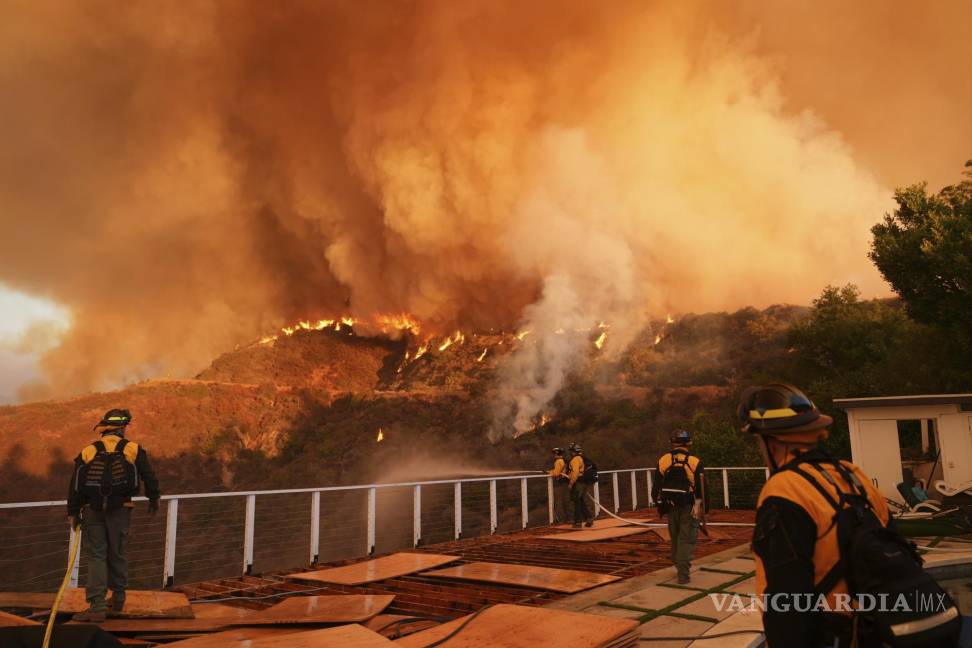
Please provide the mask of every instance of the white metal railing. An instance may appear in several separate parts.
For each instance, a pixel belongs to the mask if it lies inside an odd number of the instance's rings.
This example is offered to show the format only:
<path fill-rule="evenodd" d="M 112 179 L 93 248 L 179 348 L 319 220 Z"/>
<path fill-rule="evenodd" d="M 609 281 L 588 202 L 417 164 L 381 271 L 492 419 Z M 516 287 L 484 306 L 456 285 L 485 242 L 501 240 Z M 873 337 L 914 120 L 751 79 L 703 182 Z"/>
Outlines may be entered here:
<path fill-rule="evenodd" d="M 547 521 L 553 524 L 555 516 L 553 479 L 543 474 L 529 474 L 447 480 L 237 492 L 198 493 L 161 496 L 166 502 L 162 571 L 163 588 L 173 585 L 177 567 L 176 555 L 179 532 L 179 502 L 211 498 L 244 498 L 241 574 L 251 574 L 254 562 L 255 525 L 258 498 L 274 495 L 310 494 L 308 550 L 306 554 L 309 564 L 314 564 L 321 554 L 321 494 L 356 491 L 366 494 L 366 527 L 362 554 L 375 554 L 377 532 L 377 493 L 385 489 L 410 489 L 412 509 L 411 544 L 416 547 L 422 543 L 423 488 L 452 485 L 452 535 L 455 540 L 463 537 L 463 500 L 464 486 L 488 483 L 489 534 L 497 533 L 499 504 L 497 484 L 506 482 L 519 485 L 519 502 L 504 502 L 504 506 L 520 505 L 520 527 L 526 529 L 530 525 L 528 486 L 531 480 L 546 479 Z M 601 478 L 593 487 L 596 516 L 602 506 L 600 488 L 603 483 L 612 490 L 611 507 L 616 514 L 621 511 L 622 477 L 629 482 L 630 499 L 627 503 L 631 511 L 638 508 L 640 475 L 644 474 L 645 502 L 653 507 L 652 490 L 654 468 L 600 471 Z M 731 506 L 729 471 L 750 471 L 756 478 L 742 484 L 746 489 L 743 507 L 754 505 L 756 492 L 768 476 L 768 469 L 761 467 L 706 467 L 706 480 L 710 507 L 718 502 L 717 492 L 712 487 L 715 476 L 721 483 L 721 502 L 724 509 Z M 66 500 L 0 504 L 0 512 L 6 510 L 66 506 Z M 72 587 L 78 585 L 78 565 L 76 561 L 71 580 Z M 145 501 L 145 497 L 137 497 L 135 501 Z M 0 545 L 3 527 L 0 523 Z"/>

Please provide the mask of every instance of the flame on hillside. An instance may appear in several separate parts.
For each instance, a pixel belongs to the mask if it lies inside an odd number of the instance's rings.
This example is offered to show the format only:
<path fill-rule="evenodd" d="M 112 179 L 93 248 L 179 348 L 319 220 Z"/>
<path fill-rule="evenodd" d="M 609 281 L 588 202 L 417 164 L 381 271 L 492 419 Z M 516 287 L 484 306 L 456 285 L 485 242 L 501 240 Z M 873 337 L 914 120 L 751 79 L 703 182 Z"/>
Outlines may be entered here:
<path fill-rule="evenodd" d="M 482 353 L 477 357 L 477 362 L 482 362 L 485 357 L 486 357 L 488 351 L 488 347 L 483 349 Z"/>
<path fill-rule="evenodd" d="M 384 440 L 384 436 L 383 432 L 381 428 L 379 428 L 377 437 L 376 442 L 380 443 Z"/>
<path fill-rule="evenodd" d="M 594 342 L 595 347 L 600 350 L 602 349 L 605 343 L 607 335 L 607 331 L 602 331 L 598 338 Z"/>

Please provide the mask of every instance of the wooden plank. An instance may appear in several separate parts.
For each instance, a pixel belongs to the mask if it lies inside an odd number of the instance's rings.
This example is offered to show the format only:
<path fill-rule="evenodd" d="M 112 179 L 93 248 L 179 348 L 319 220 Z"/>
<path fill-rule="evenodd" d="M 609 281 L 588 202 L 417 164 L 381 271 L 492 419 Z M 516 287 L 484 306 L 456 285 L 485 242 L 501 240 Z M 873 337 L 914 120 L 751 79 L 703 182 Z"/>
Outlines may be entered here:
<path fill-rule="evenodd" d="M 616 527 L 618 528 L 592 529 L 567 533 L 543 535 L 537 537 L 544 540 L 560 540 L 576 542 L 590 542 L 623 537 L 647 532 L 649 529 L 642 527 Z"/>
<path fill-rule="evenodd" d="M 125 606 L 122 617 L 192 618 L 192 611 L 187 597 L 183 593 L 175 592 L 129 590 L 126 594 Z M 56 593 L 30 593 L 0 592 L 0 607 L 9 608 L 50 609 L 55 599 Z M 88 609 L 84 588 L 70 588 L 65 591 L 58 611 L 69 615 Z"/>
<path fill-rule="evenodd" d="M 595 520 L 592 527 L 585 527 L 588 528 L 596 529 L 607 528 L 613 528 L 631 525 L 627 522 L 613 518 L 606 518 L 604 519 Z M 556 529 L 571 529 L 573 528 L 572 524 L 563 524 L 552 527 Z"/>
<path fill-rule="evenodd" d="M 532 648 L 549 645 L 552 638 L 557 638 L 553 643 L 560 643 L 560 638 L 568 634 L 570 648 L 596 648 L 625 645 L 639 622 L 635 620 L 544 608 L 501 604 L 486 609 L 473 619 L 457 634 L 447 642 L 448 648 Z M 395 643 L 397 648 L 423 648 L 445 637 L 465 623 L 470 617 L 464 617 L 442 625 L 398 639 Z"/>
<path fill-rule="evenodd" d="M 234 646 L 238 644 L 245 645 L 244 642 L 252 642 L 259 639 L 278 637 L 304 631 L 296 627 L 280 626 L 276 627 L 266 627 L 236 628 L 166 644 L 168 646 L 179 646 L 179 648 L 218 648 L 222 646 Z"/>
<path fill-rule="evenodd" d="M 395 595 L 323 595 L 321 596 L 295 596 L 284 600 L 272 607 L 236 621 L 233 625 L 255 625 L 317 623 L 353 623 L 364 622 L 381 613 L 394 599 Z"/>
<path fill-rule="evenodd" d="M 15 615 L 0 611 L 0 627 L 26 626 L 35 625 L 40 625 L 39 622 L 28 619 Z"/>
<path fill-rule="evenodd" d="M 566 593 L 574 593 L 622 579 L 619 577 L 582 571 L 500 563 L 474 562 L 467 564 L 424 573 L 429 577 L 444 578 L 506 584 Z"/>
<path fill-rule="evenodd" d="M 383 648 L 394 647 L 394 643 L 378 634 L 359 625 L 352 624 L 330 628 L 308 631 L 289 632 L 283 636 L 268 634 L 237 639 L 230 634 L 224 633 L 173 643 L 167 645 L 182 648 L 305 648 Z"/>
<path fill-rule="evenodd" d="M 220 619 L 241 618 L 249 616 L 256 612 L 251 609 L 217 603 L 196 603 L 191 605 L 192 610 L 195 618 L 200 619 L 211 619 L 216 618 Z"/>
<path fill-rule="evenodd" d="M 434 568 L 459 560 L 458 556 L 436 554 L 403 552 L 375 559 L 340 567 L 288 575 L 288 579 L 331 583 L 349 585 L 359 585 L 384 580 Z"/>
<path fill-rule="evenodd" d="M 241 620 L 237 617 L 229 618 L 172 619 L 146 618 L 110 618 L 98 624 L 103 630 L 112 633 L 198 633 L 211 632 L 224 629 L 235 624 Z"/>

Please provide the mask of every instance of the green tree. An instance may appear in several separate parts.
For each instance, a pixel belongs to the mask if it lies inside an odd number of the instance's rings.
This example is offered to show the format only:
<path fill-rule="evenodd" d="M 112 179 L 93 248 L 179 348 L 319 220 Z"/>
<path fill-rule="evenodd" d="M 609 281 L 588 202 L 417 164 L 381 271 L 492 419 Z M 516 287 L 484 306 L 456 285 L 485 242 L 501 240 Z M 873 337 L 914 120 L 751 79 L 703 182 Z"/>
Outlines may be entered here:
<path fill-rule="evenodd" d="M 957 348 L 967 353 L 972 349 L 972 159 L 965 164 L 964 180 L 956 185 L 947 187 L 935 195 L 928 195 L 926 182 L 895 191 L 897 206 L 894 213 L 872 228 L 873 238 L 870 256 L 882 274 L 904 301 L 909 314 L 917 321 L 939 327 L 951 333 L 949 337 Z"/>

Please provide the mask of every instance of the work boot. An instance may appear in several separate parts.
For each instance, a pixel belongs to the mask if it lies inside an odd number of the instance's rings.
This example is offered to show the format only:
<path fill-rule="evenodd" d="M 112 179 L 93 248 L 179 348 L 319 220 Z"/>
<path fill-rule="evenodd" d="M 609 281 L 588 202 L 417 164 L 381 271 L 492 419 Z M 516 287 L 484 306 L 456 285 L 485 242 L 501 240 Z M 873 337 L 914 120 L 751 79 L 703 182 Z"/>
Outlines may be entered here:
<path fill-rule="evenodd" d="M 572 524 L 572 528 L 581 528 L 581 523 L 577 522 L 576 522 Z"/>
<path fill-rule="evenodd" d="M 110 602 L 111 604 L 108 611 L 108 616 L 120 616 L 123 612 L 125 602 L 125 598 L 118 599 L 113 597 Z"/>
<path fill-rule="evenodd" d="M 89 608 L 73 616 L 73 621 L 84 623 L 94 623 L 96 624 L 105 622 L 106 618 L 106 611 L 102 610 L 93 610 Z"/>
<path fill-rule="evenodd" d="M 593 525 L 593 520 L 588 520 L 585 524 L 586 527 L 592 527 Z"/>
<path fill-rule="evenodd" d="M 677 583 L 683 585 L 690 583 L 690 575 L 686 573 L 680 573 L 677 577 Z"/>

